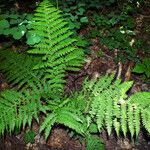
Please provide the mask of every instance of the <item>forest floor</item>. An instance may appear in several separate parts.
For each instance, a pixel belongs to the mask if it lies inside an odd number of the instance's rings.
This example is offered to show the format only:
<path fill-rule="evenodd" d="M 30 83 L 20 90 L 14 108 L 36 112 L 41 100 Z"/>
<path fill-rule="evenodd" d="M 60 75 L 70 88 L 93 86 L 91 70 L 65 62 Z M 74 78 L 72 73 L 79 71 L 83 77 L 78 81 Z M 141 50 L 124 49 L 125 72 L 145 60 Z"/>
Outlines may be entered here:
<path fill-rule="evenodd" d="M 115 51 L 109 51 L 106 47 L 102 47 L 96 38 L 90 40 L 92 44 L 90 47 L 91 53 L 86 57 L 87 63 L 85 63 L 83 68 L 76 74 L 68 73 L 67 77 L 67 83 L 65 88 L 67 93 L 73 90 L 79 90 L 82 86 L 82 82 L 85 77 L 96 78 L 103 75 L 108 74 L 114 73 L 116 76 L 116 78 L 120 78 L 124 81 L 132 80 L 134 81 L 134 85 L 130 91 L 129 94 L 141 91 L 150 91 L 150 84 L 143 81 L 139 75 L 133 74 L 131 69 L 134 65 L 133 61 L 129 61 L 124 64 L 120 63 L 115 63 L 114 58 L 116 54 Z M 68 131 L 63 127 L 57 126 L 53 129 L 51 134 L 46 143 L 43 137 L 39 133 L 39 125 L 35 122 L 33 122 L 32 130 L 36 133 L 33 144 L 29 143 L 30 144 L 25 144 L 24 139 L 24 135 L 26 131 L 22 131 L 20 134 L 11 136 L 6 134 L 0 141 L 0 150 L 27 150 L 25 149 L 32 150 L 85 150 L 85 141 L 80 142 L 79 138 L 76 136 L 71 136 L 69 131 Z M 150 136 L 145 133 L 147 132 L 141 131 L 137 140 L 134 141 L 127 137 L 126 138 L 122 137 L 117 138 L 113 133 L 109 138 L 106 132 L 102 132 L 99 136 L 101 139 L 105 146 L 106 150 L 150 150 Z M 143 20 L 144 24 L 141 27 L 141 32 L 140 36 L 145 39 L 145 38 L 150 41 L 150 37 L 148 37 L 142 33 L 142 28 L 148 24 L 150 24 L 150 12 L 145 11 L 145 16 L 149 16 Z M 0 74 L 0 90 L 6 89 L 10 87 L 2 74 Z M 87 32 L 91 29 L 87 28 L 80 31 L 79 35 L 87 34 Z M 97 56 L 97 52 L 101 49 L 103 53 L 102 57 Z M 139 17 L 138 15 L 135 17 Z M 143 54 L 138 54 L 141 55 Z"/>

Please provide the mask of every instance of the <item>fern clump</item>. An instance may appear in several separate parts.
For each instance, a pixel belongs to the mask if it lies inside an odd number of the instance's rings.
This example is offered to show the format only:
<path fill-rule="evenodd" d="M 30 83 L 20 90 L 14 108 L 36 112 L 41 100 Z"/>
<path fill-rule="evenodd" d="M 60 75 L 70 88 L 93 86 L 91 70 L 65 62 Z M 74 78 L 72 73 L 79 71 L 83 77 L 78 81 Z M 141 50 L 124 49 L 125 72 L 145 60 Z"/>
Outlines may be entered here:
<path fill-rule="evenodd" d="M 48 0 L 44 0 L 38 7 L 34 16 L 31 33 L 41 38 L 40 42 L 36 44 L 27 53 L 23 55 L 4 50 L 0 51 L 0 59 L 2 62 L 0 69 L 6 76 L 7 79 L 12 83 L 16 85 L 17 90 L 7 90 L 0 93 L 0 134 L 3 135 L 6 131 L 12 133 L 16 127 L 17 128 L 25 127 L 27 125 L 31 126 L 33 118 L 39 122 L 39 118 L 40 112 L 46 116 L 40 126 L 40 132 L 45 132 L 45 138 L 47 139 L 53 126 L 56 124 L 62 124 L 72 129 L 87 139 L 87 150 L 90 145 L 92 147 L 88 149 L 95 149 L 101 145 L 96 137 L 92 138 L 90 134 L 101 132 L 104 128 L 108 133 L 109 136 L 114 128 L 118 136 L 122 132 L 125 137 L 128 131 L 131 133 L 131 138 L 135 135 L 138 136 L 142 124 L 150 134 L 150 93 L 146 92 L 141 92 L 128 96 L 127 92 L 134 83 L 131 81 L 121 83 L 121 80 L 114 80 L 113 76 L 106 76 L 90 81 L 86 79 L 83 85 L 83 90 L 72 93 L 70 96 L 66 96 L 63 92 L 65 78 L 65 73 L 67 70 L 74 71 L 78 70 L 82 63 L 83 59 L 83 51 L 79 49 L 74 45 L 75 39 L 71 38 L 72 34 L 69 30 L 65 21 L 61 17 L 60 11 L 50 4 Z"/>
<path fill-rule="evenodd" d="M 50 105 L 47 101 L 55 100 L 57 105 L 63 93 L 65 72 L 66 70 L 75 71 L 80 69 L 78 68 L 82 65 L 83 59 L 83 51 L 77 48 L 74 44 L 76 40 L 71 37 L 73 33 L 68 29 L 67 24 L 61 17 L 60 11 L 57 9 L 46 0 L 44 0 L 39 6 L 36 11 L 32 25 L 32 29 L 31 34 L 36 35 L 40 37 L 41 41 L 35 45 L 27 53 L 23 54 L 19 54 L 5 49 L 1 50 L 0 54 L 0 59 L 2 63 L 0 67 L 0 70 L 6 75 L 6 79 L 11 83 L 16 86 L 17 90 L 11 90 L 3 91 L 0 95 L 0 132 L 2 135 L 5 131 L 12 132 L 16 126 L 18 128 L 25 127 L 28 123 L 30 126 L 33 118 L 35 118 L 38 122 L 38 115 L 42 112 L 46 113 L 47 117 L 51 116 L 50 112 L 56 115 L 56 123 L 62 123 L 74 129 L 78 126 L 73 124 L 75 123 L 80 124 L 82 120 L 78 121 L 74 120 L 76 118 L 71 118 L 73 112 L 70 110 L 63 110 L 61 106 L 58 112 L 54 109 L 50 110 L 48 109 Z M 68 123 L 67 121 L 62 120 L 61 115 L 70 117 L 71 121 Z M 44 130 L 46 126 L 43 124 L 41 127 L 41 131 Z M 47 120 L 49 125 L 51 120 Z M 73 121 L 72 125 L 69 124 Z"/>

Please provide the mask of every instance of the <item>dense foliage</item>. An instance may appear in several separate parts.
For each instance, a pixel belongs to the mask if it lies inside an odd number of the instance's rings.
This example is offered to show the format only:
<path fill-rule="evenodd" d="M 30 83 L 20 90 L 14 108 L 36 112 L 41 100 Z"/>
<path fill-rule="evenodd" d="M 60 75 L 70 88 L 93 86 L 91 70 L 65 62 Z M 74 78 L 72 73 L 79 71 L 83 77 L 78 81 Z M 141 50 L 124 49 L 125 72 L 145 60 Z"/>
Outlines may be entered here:
<path fill-rule="evenodd" d="M 83 86 L 81 91 L 74 91 L 71 95 L 66 95 L 64 91 L 66 71 L 76 72 L 80 69 L 84 62 L 84 52 L 80 47 L 85 44 L 79 42 L 78 38 L 74 38 L 75 34 L 70 31 L 70 23 L 68 24 L 65 20 L 63 12 L 54 6 L 47 0 L 45 0 L 39 4 L 31 21 L 30 27 L 28 32 L 34 40 L 29 42 L 32 46 L 28 51 L 23 54 L 19 54 L 8 49 L 2 49 L 0 53 L 0 58 L 1 64 L 0 69 L 6 77 L 6 78 L 15 88 L 1 92 L 0 97 L 0 134 L 3 135 L 7 132 L 12 133 L 16 130 L 24 128 L 27 126 L 31 126 L 34 118 L 40 126 L 40 133 L 45 133 L 45 139 L 47 139 L 50 134 L 52 127 L 57 124 L 61 124 L 71 129 L 86 139 L 86 146 L 87 150 L 98 149 L 102 149 L 103 146 L 97 136 L 92 136 L 93 133 L 96 134 L 106 130 L 109 137 L 114 129 L 118 137 L 122 132 L 125 137 L 129 132 L 132 138 L 137 137 L 142 126 L 150 133 L 150 92 L 139 92 L 129 96 L 127 94 L 128 90 L 132 87 L 133 81 L 123 82 L 120 79 L 116 80 L 113 75 L 111 76 L 104 76 L 94 80 L 85 79 Z M 128 15 L 123 12 L 122 14 L 111 17 L 111 16 L 104 17 L 103 15 L 99 16 L 98 14 L 94 15 L 93 26 L 97 25 L 96 32 L 92 32 L 92 37 L 99 36 L 101 44 L 107 45 L 110 50 L 117 49 L 129 56 L 130 59 L 134 57 L 137 49 L 136 45 L 130 45 L 131 40 L 135 37 L 134 26 L 134 22 Z M 93 2 L 87 0 L 83 6 L 82 4 L 82 0 L 78 7 L 70 8 L 72 11 L 65 9 L 66 14 L 75 10 L 77 18 L 72 20 L 80 21 L 82 23 L 75 29 L 80 29 L 80 27 L 88 22 L 88 18 L 84 14 L 84 7 L 89 4 L 88 9 L 95 7 L 98 8 L 102 7 L 103 2 L 99 2 L 96 7 Z M 143 73 L 148 77 L 150 76 L 148 71 L 147 71 L 149 59 L 144 59 L 143 64 L 137 65 L 133 71 L 139 73 Z M 3 33 L 5 35 L 4 31 L 13 30 L 10 27 L 11 22 L 8 21 L 6 17 L 0 20 Z M 111 0 L 109 1 L 103 1 L 106 7 L 117 2 Z M 20 39 L 25 33 L 18 38 L 16 33 L 11 32 L 15 39 Z M 41 124 L 40 116 L 44 116 Z M 20 21 L 19 23 L 17 31 L 20 30 Z M 32 140 L 36 136 L 32 133 Z M 25 138 L 28 143 L 28 134 Z M 129 22 L 126 27 L 125 22 Z M 118 25 L 123 26 L 118 29 Z M 72 1 L 74 4 L 76 1 Z"/>

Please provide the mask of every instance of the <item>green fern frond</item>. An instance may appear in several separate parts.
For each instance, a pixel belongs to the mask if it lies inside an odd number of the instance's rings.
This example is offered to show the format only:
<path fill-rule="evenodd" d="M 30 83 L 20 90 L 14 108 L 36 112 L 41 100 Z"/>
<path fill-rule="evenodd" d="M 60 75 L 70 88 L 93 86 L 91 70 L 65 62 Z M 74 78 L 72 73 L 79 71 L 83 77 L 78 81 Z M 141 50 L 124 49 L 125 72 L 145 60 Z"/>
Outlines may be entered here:
<path fill-rule="evenodd" d="M 105 116 L 105 120 L 106 128 L 109 136 L 111 134 L 112 130 L 113 122 L 113 118 L 112 120 L 113 116 L 113 109 L 112 105 L 113 107 L 113 102 L 111 98 L 109 100 L 111 101 L 107 101 L 106 105 Z M 108 93 L 107 97 L 108 97 L 110 93 Z"/>
<path fill-rule="evenodd" d="M 35 93 L 25 92 L 23 93 L 12 90 L 9 90 L 2 92 L 0 96 L 0 133 L 3 134 L 5 130 L 11 133 L 14 129 L 15 127 L 20 128 L 22 125 L 24 128 L 27 123 L 30 127 L 31 126 L 32 118 L 35 118 L 38 122 L 38 116 L 39 112 L 41 109 L 42 105 L 39 99 L 40 97 L 41 96 L 37 96 Z"/>
<path fill-rule="evenodd" d="M 51 129 L 55 123 L 57 118 L 56 114 L 55 113 L 52 113 L 48 114 L 46 118 L 40 127 L 40 133 L 45 130 L 45 139 L 47 139 L 50 133 Z"/>
<path fill-rule="evenodd" d="M 83 93 L 85 97 L 87 101 L 90 101 L 90 105 L 89 114 L 91 118 L 90 120 L 92 120 L 96 123 L 99 130 L 100 131 L 104 128 L 106 128 L 108 135 L 110 135 L 113 128 L 114 128 L 119 137 L 120 131 L 123 132 L 123 133 L 125 137 L 128 131 L 131 133 L 131 137 L 132 137 L 136 134 L 137 137 L 140 131 L 141 121 L 149 133 L 150 129 L 150 93 L 148 92 L 142 92 L 136 93 L 132 95 L 128 98 L 127 94 L 126 93 L 131 87 L 133 83 L 133 82 L 129 81 L 127 82 L 121 83 L 121 80 L 118 80 L 114 81 L 113 76 L 109 77 L 110 76 L 104 76 L 106 77 L 102 77 L 97 81 L 95 80 L 91 81 L 87 81 L 87 80 L 84 82 Z M 89 96 L 85 96 L 86 94 Z"/>
<path fill-rule="evenodd" d="M 72 111 L 67 110 L 63 109 L 60 110 L 62 111 L 59 111 L 57 119 L 57 123 L 62 124 L 74 130 L 78 133 L 82 135 L 83 135 L 84 131 L 83 125 L 82 123 L 82 119 L 81 121 L 80 116 Z"/>
<path fill-rule="evenodd" d="M 68 28 L 66 23 L 61 16 L 60 11 L 50 4 L 48 0 L 44 0 L 38 7 L 35 14 L 32 24 L 32 28 L 31 33 L 40 37 L 41 37 L 41 41 L 33 46 L 33 48 L 27 52 L 32 54 L 30 55 L 24 55 L 11 52 L 4 50 L 0 52 L 1 56 L 0 60 L 2 61 L 0 68 L 6 75 L 7 79 L 13 84 L 17 84 L 17 87 L 23 87 L 31 82 L 34 83 L 34 81 L 44 79 L 48 82 L 51 91 L 59 97 L 63 94 L 65 81 L 64 77 L 67 70 L 73 71 L 77 71 L 81 65 L 83 61 L 83 50 L 79 49 L 74 45 L 76 40 L 71 37 L 73 33 Z"/>
<path fill-rule="evenodd" d="M 144 126 L 147 130 L 149 133 L 150 131 L 150 93 L 148 92 L 139 92 L 137 93 L 136 93 L 129 98 L 128 101 L 128 105 L 133 107 L 134 109 L 134 124 L 136 131 L 136 135 L 138 135 L 140 128 L 140 120 L 138 119 L 141 119 Z"/>
<path fill-rule="evenodd" d="M 146 109 L 141 111 L 142 121 L 144 126 L 149 133 L 150 133 L 150 106 Z"/>
<path fill-rule="evenodd" d="M 134 108 L 131 106 L 130 105 L 127 111 L 127 114 L 128 118 L 127 119 L 129 120 L 127 120 L 130 133 L 131 133 L 131 137 L 133 138 L 135 132 L 135 128 L 136 128 L 138 127 L 134 125 Z M 141 120 L 138 118 L 136 118 L 136 120 Z M 134 126 L 135 126 L 135 127 L 134 128 Z"/>
<path fill-rule="evenodd" d="M 83 61 L 83 50 L 79 49 L 74 46 L 76 39 L 70 38 L 73 34 L 69 29 L 66 22 L 65 22 L 61 16 L 60 11 L 50 4 L 48 0 L 43 0 L 45 1 L 41 2 L 37 9 L 33 20 L 31 33 L 35 34 L 40 37 L 41 37 L 41 41 L 33 47 L 34 48 L 30 50 L 27 52 L 33 55 L 39 54 L 41 57 L 41 61 L 35 65 L 34 69 L 38 69 L 37 70 L 45 68 L 46 72 L 44 76 L 54 88 L 54 91 L 58 91 L 56 90 L 62 91 L 62 86 L 64 82 L 65 72 L 67 70 L 75 71 L 78 70 L 81 65 Z"/>
<path fill-rule="evenodd" d="M 122 104 L 121 105 L 120 110 L 121 114 L 120 112 L 121 117 L 120 122 L 121 126 L 121 130 L 122 130 L 124 136 L 126 136 L 127 130 L 127 111 L 126 104 L 124 103 Z"/>
<path fill-rule="evenodd" d="M 41 72 L 33 70 L 33 68 L 39 60 L 38 58 L 34 58 L 31 56 L 24 54 L 19 54 L 11 51 L 5 50 L 1 50 L 0 53 L 0 60 L 1 62 L 0 69 L 5 75 L 7 80 L 14 85 L 18 85 L 19 88 L 28 84 L 28 82 L 32 82 L 36 80 L 40 80 L 38 79 L 42 76 L 43 72 Z"/>
<path fill-rule="evenodd" d="M 48 100 L 52 93 L 51 92 L 48 85 L 43 81 L 42 80 L 39 84 L 37 80 L 35 83 L 31 83 L 28 85 L 28 89 L 19 92 L 14 90 L 8 90 L 1 92 L 0 97 L 0 134 L 4 135 L 4 131 L 12 132 L 16 126 L 19 130 L 22 126 L 23 128 L 28 124 L 30 127 L 33 119 L 34 118 L 38 123 L 39 121 L 39 113 L 41 112 L 46 113 L 47 109 L 47 107 L 43 106 L 41 99 L 44 98 L 46 102 L 46 100 Z"/>
<path fill-rule="evenodd" d="M 78 109 L 72 108 L 76 105 L 72 105 L 72 103 L 76 103 L 74 102 L 76 101 L 72 102 L 72 100 L 70 99 L 65 99 L 67 100 L 55 101 L 49 102 L 48 107 L 47 105 L 47 110 L 46 117 L 40 128 L 40 132 L 44 131 L 46 140 L 48 136 L 49 135 L 52 128 L 55 124 L 61 124 L 66 126 L 74 130 L 78 133 L 82 135 L 85 133 L 86 128 L 83 124 L 83 115 L 82 113 L 78 113 Z M 71 108 L 70 106 L 71 105 Z"/>
<path fill-rule="evenodd" d="M 135 109 L 133 114 L 134 116 L 134 127 L 136 136 L 137 138 L 140 131 L 140 123 L 141 125 L 140 120 L 141 122 L 140 108 L 133 108 Z M 130 130 L 130 132 L 131 132 L 131 131 Z"/>

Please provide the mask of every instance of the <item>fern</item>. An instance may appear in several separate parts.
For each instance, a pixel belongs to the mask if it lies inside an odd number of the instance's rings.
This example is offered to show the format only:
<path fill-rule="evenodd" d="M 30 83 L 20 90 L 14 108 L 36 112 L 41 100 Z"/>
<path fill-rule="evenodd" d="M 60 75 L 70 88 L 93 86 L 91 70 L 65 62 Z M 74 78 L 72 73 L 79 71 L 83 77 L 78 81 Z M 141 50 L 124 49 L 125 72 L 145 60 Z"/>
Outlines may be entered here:
<path fill-rule="evenodd" d="M 133 111 L 134 119 L 133 123 L 134 121 L 134 126 L 136 133 L 136 135 L 138 135 L 140 128 L 140 117 L 142 117 L 142 120 L 143 124 L 149 133 L 150 131 L 150 93 L 146 92 L 140 92 L 138 93 L 137 93 L 131 96 L 128 101 L 128 104 L 131 108 L 132 106 Z"/>
<path fill-rule="evenodd" d="M 0 70 L 5 73 L 7 78 L 11 83 L 16 84 L 20 87 L 24 87 L 24 85 L 28 85 L 29 82 L 33 82 L 33 80 L 37 80 L 46 79 L 46 80 L 50 86 L 50 90 L 54 92 L 59 98 L 61 94 L 62 95 L 64 87 L 65 79 L 64 80 L 66 70 L 75 71 L 80 69 L 78 68 L 82 65 L 83 59 L 83 50 L 77 48 L 74 44 L 76 40 L 71 37 L 73 33 L 67 28 L 67 24 L 61 17 L 60 11 L 48 2 L 48 0 L 44 0 L 37 9 L 33 20 L 31 33 L 40 37 L 41 37 L 41 41 L 35 45 L 34 45 L 33 49 L 27 51 L 30 55 L 27 54 L 23 55 L 7 51 L 4 50 L 0 52 L 1 56 L 2 66 L 1 64 Z"/>
<path fill-rule="evenodd" d="M 94 132 L 93 128 L 100 132 L 102 129 L 106 129 L 109 136 L 114 128 L 118 136 L 122 131 L 125 137 L 128 131 L 131 133 L 131 138 L 135 135 L 138 136 L 142 124 L 150 134 L 150 93 L 145 92 L 141 92 L 134 94 L 129 97 L 127 96 L 127 92 L 133 84 L 131 81 L 123 83 L 119 80 L 114 80 L 113 76 L 106 76 L 99 78 L 101 79 L 91 81 L 85 80 L 82 91 L 74 93 L 68 97 L 63 97 L 63 94 L 65 71 L 69 70 L 74 71 L 78 70 L 82 63 L 83 55 L 82 51 L 74 46 L 75 40 L 71 38 L 72 34 L 67 27 L 67 23 L 61 18 L 60 11 L 55 8 L 46 0 L 44 0 L 37 9 L 35 15 L 31 33 L 41 37 L 41 41 L 28 51 L 29 54 L 22 55 L 6 51 L 4 50 L 0 52 L 2 64 L 0 68 L 5 74 L 7 78 L 11 83 L 16 84 L 23 88 L 17 90 L 19 91 L 11 90 L 4 91 L 0 95 L 0 134 L 2 134 L 6 131 L 11 133 L 16 128 L 26 127 L 27 123 L 31 127 L 32 120 L 35 119 L 39 122 L 39 115 L 41 112 L 45 114 L 45 118 L 40 128 L 40 132 L 45 132 L 45 138 L 48 137 L 52 128 L 56 124 L 62 124 L 74 130 L 78 133 L 85 137 Z M 90 145 L 96 148 L 98 144 L 97 140 Z"/>
<path fill-rule="evenodd" d="M 18 91 L 12 90 L 5 91 L 1 93 L 0 98 L 0 133 L 4 135 L 4 131 L 12 132 L 16 126 L 18 128 L 25 127 L 28 123 L 30 127 L 33 117 L 38 121 L 38 116 L 40 112 L 46 113 L 48 117 L 45 121 L 41 127 L 41 131 L 46 129 L 46 138 L 49 133 L 51 128 L 46 128 L 47 126 L 51 127 L 55 123 L 60 123 L 70 127 L 79 132 L 83 132 L 79 126 L 81 126 L 81 122 L 80 116 L 67 107 L 63 108 L 59 106 L 60 108 L 50 110 L 50 102 L 48 103 L 49 100 L 54 99 L 59 101 L 61 93 L 63 93 L 65 72 L 66 70 L 77 71 L 81 65 L 83 58 L 83 51 L 79 49 L 74 46 L 75 39 L 71 38 L 72 33 L 67 27 L 67 23 L 61 18 L 60 11 L 55 8 L 46 0 L 44 0 L 37 9 L 35 14 L 31 33 L 36 34 L 41 37 L 41 41 L 37 44 L 33 46 L 35 47 L 27 52 L 32 54 L 19 54 L 9 51 L 5 50 L 1 50 L 1 55 L 0 59 L 2 62 L 0 69 L 6 76 L 6 77 L 13 85 L 17 85 Z M 64 104 L 60 102 L 62 106 Z"/>
<path fill-rule="evenodd" d="M 46 137 L 49 135 L 50 131 L 49 129 L 56 123 L 63 124 L 69 127 L 79 133 L 92 133 L 91 126 L 96 124 L 100 133 L 104 129 L 106 129 L 109 136 L 114 128 L 119 137 L 121 131 L 125 137 L 128 131 L 131 133 L 131 138 L 135 135 L 138 136 L 142 124 L 150 134 L 150 119 L 149 115 L 150 111 L 150 93 L 146 92 L 142 92 L 136 93 L 128 97 L 126 93 L 131 87 L 133 83 L 130 81 L 122 83 L 120 79 L 115 81 L 114 80 L 113 76 L 104 76 L 97 80 L 89 81 L 85 80 L 82 92 L 73 93 L 73 95 L 67 99 L 59 102 L 50 102 L 48 106 L 48 112 L 46 112 L 47 115 L 43 124 L 41 127 L 42 129 L 41 131 L 45 130 Z M 53 120 L 50 116 L 52 115 L 54 116 Z"/>
<path fill-rule="evenodd" d="M 149 133 L 150 133 L 150 93 L 146 92 L 142 92 L 136 93 L 131 96 L 128 98 L 126 94 L 126 93 L 130 88 L 132 86 L 133 82 L 129 81 L 130 82 L 121 83 L 121 80 L 113 81 L 113 76 L 109 77 L 107 76 L 103 77 L 97 81 L 85 81 L 84 88 L 84 93 L 88 93 L 89 97 L 91 97 L 87 100 L 92 102 L 91 103 L 89 110 L 89 114 L 91 118 L 90 120 L 96 123 L 100 132 L 105 127 L 109 135 L 111 134 L 113 128 L 114 128 L 118 136 L 121 130 L 122 131 L 124 135 L 125 137 L 128 131 L 130 131 L 132 137 L 133 137 L 135 133 L 137 137 L 138 135 L 140 130 L 141 122 L 142 120 L 142 123 Z"/>
<path fill-rule="evenodd" d="M 17 128 L 21 128 L 23 125 L 23 129 L 27 123 L 30 127 L 33 119 L 33 118 L 36 119 L 37 122 L 39 122 L 39 116 L 40 112 L 41 112 L 45 113 L 47 109 L 46 108 L 41 100 L 43 98 L 48 99 L 46 96 L 51 94 L 49 90 L 49 89 L 44 82 L 45 81 L 41 81 L 41 82 L 39 85 L 37 82 L 29 85 L 30 88 L 23 91 L 21 92 L 20 90 L 19 92 L 14 90 L 8 90 L 1 92 L 0 97 L 0 134 L 3 134 L 5 130 L 11 133 L 14 129 L 15 127 Z M 36 83 L 36 87 L 35 85 Z"/>
<path fill-rule="evenodd" d="M 85 136 L 89 133 L 93 133 L 93 126 L 91 131 L 91 126 L 96 124 L 100 132 L 105 127 L 109 135 L 111 134 L 113 127 L 119 136 L 121 130 L 125 137 L 128 130 L 133 138 L 134 135 L 138 136 L 142 122 L 143 126 L 150 132 L 150 103 L 149 101 L 150 97 L 150 93 L 146 92 L 140 92 L 130 96 L 128 99 L 126 93 L 131 86 L 132 86 L 132 82 L 121 83 L 121 80 L 113 81 L 113 76 L 110 77 L 106 76 L 96 81 L 90 81 L 86 80 L 84 83 L 83 90 L 80 92 L 73 93 L 70 97 L 55 101 L 51 101 L 45 96 L 51 94 L 48 87 L 45 87 L 46 83 L 41 84 L 35 83 L 38 85 L 30 84 L 30 89 L 23 92 L 9 91 L 5 91 L 1 94 L 0 103 L 0 133 L 3 134 L 5 130 L 11 132 L 15 127 L 20 128 L 22 124 L 24 128 L 27 122 L 30 126 L 33 118 L 35 118 L 38 122 L 38 114 L 43 111 L 46 115 L 46 116 L 44 121 L 40 127 L 40 132 L 45 132 L 45 138 L 48 137 L 52 128 L 56 124 L 62 124 L 74 130 L 78 133 Z M 46 103 L 42 104 L 41 98 L 47 99 Z"/>
<path fill-rule="evenodd" d="M 10 132 L 11 133 L 14 129 L 15 127 L 19 128 L 23 125 L 24 128 L 27 123 L 30 125 L 31 125 L 32 118 L 38 119 L 38 109 L 40 108 L 40 104 L 39 99 L 34 99 L 33 96 L 31 100 L 31 97 L 29 95 L 29 93 L 21 94 L 20 92 L 12 91 L 5 91 L 4 95 L 3 92 L 0 99 L 0 133 L 3 134 L 5 130 Z M 30 97 L 30 99 L 28 98 Z"/>
<path fill-rule="evenodd" d="M 77 103 L 71 99 L 65 99 L 65 100 L 50 102 L 49 103 L 46 107 L 48 112 L 46 113 L 46 117 L 43 123 L 40 128 L 40 132 L 44 131 L 46 140 L 49 135 L 52 127 L 56 124 L 62 124 L 74 130 L 78 133 L 82 135 L 84 135 L 86 130 L 86 128 L 83 123 L 84 118 L 83 114 L 79 109 L 75 108 L 73 104 Z"/>
<path fill-rule="evenodd" d="M 33 68 L 39 60 L 38 58 L 33 57 L 26 54 L 19 54 L 5 49 L 0 51 L 0 60 L 1 62 L 0 69 L 5 75 L 7 80 L 14 85 L 18 85 L 18 88 L 22 87 L 27 86 L 29 82 L 31 82 L 39 80 L 43 73 L 42 71 L 40 72 L 36 70 L 33 71 Z"/>
<path fill-rule="evenodd" d="M 64 79 L 66 70 L 74 71 L 79 70 L 79 66 L 80 67 L 83 60 L 83 52 L 82 50 L 75 47 L 74 44 L 76 40 L 72 38 L 71 37 L 73 33 L 71 32 L 67 26 L 67 24 L 62 18 L 59 10 L 54 7 L 54 6 L 50 4 L 48 0 L 44 0 L 38 7 L 34 16 L 34 21 L 32 24 L 32 30 L 30 31 L 32 34 L 36 34 L 37 36 L 41 37 L 41 41 L 32 48 L 34 49 L 29 50 L 28 53 L 35 55 L 39 54 L 41 56 L 42 62 L 37 63 L 34 68 L 35 69 L 39 70 L 45 68 L 46 68 L 46 72 L 45 72 L 44 76 L 52 86 L 50 87 L 53 87 L 55 92 L 62 91 L 63 87 L 62 85 L 65 81 Z"/>

